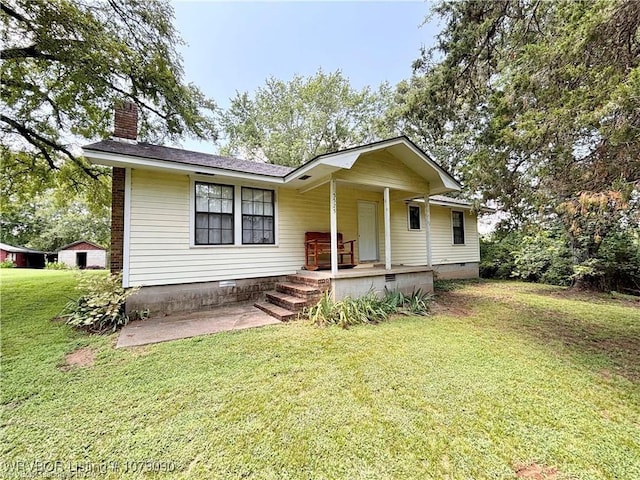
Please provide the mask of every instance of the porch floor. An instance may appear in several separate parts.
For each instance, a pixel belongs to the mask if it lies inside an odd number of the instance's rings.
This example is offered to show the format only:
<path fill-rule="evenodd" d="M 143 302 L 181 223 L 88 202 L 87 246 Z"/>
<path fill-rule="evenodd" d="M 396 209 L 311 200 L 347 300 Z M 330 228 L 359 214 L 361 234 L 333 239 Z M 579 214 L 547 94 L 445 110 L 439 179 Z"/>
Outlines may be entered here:
<path fill-rule="evenodd" d="M 328 270 L 318 270 L 314 271 L 300 270 L 297 274 L 315 278 L 338 278 L 354 278 L 383 275 L 388 274 L 398 274 L 433 271 L 433 267 L 421 266 L 392 265 L 390 270 L 385 269 L 384 264 L 370 264 L 359 264 L 352 269 L 339 270 L 335 276 Z"/>
<path fill-rule="evenodd" d="M 213 308 L 208 310 L 186 313 L 178 313 L 160 317 L 152 317 L 146 320 L 139 320 L 133 321 L 124 327 L 120 332 L 116 346 L 117 348 L 137 346 L 227 331 L 237 330 L 281 323 L 280 321 L 258 309 L 251 303 L 239 303 L 231 305 Z"/>

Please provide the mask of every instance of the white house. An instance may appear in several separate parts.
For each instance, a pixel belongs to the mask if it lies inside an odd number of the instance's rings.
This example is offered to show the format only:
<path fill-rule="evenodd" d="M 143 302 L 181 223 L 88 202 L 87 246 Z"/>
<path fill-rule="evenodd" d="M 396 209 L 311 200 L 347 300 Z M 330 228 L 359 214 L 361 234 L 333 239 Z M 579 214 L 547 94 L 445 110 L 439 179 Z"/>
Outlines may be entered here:
<path fill-rule="evenodd" d="M 57 250 L 58 258 L 58 262 L 68 265 L 70 267 L 84 269 L 88 268 L 93 269 L 104 269 L 106 266 L 106 249 L 99 245 L 85 240 L 79 240 L 62 247 Z"/>
<path fill-rule="evenodd" d="M 113 167 L 112 270 L 122 271 L 124 285 L 143 287 L 128 303 L 128 308 L 143 308 L 165 312 L 200 308 L 234 301 L 259 300 L 266 294 L 267 302 L 258 306 L 283 319 L 313 301 L 321 291 L 330 288 L 335 298 L 363 294 L 369 291 L 432 289 L 434 272 L 441 278 L 477 276 L 480 257 L 476 214 L 469 204 L 443 195 L 461 190 L 460 184 L 428 155 L 404 136 L 319 156 L 295 169 L 136 142 L 137 109 L 127 103 L 116 111 L 116 138 L 84 146 L 85 157 L 94 163 Z"/>

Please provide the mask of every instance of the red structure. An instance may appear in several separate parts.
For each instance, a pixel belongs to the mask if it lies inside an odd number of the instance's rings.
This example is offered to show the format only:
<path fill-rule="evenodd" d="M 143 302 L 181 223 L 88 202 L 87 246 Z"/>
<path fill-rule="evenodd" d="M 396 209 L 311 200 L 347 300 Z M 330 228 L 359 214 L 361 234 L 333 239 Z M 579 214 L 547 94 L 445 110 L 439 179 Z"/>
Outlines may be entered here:
<path fill-rule="evenodd" d="M 2 243 L 0 243 L 0 261 L 11 260 L 18 268 L 43 268 L 45 264 L 45 253 L 43 252 L 23 247 L 17 247 Z"/>

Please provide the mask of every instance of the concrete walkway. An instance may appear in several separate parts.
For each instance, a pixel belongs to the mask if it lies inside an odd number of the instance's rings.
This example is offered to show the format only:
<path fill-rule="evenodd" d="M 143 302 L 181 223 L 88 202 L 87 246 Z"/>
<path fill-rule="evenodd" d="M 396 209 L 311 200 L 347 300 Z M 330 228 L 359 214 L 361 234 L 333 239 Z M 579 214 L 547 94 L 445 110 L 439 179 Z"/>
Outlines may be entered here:
<path fill-rule="evenodd" d="M 182 314 L 174 314 L 162 317 L 153 317 L 146 320 L 140 320 L 134 321 L 125 326 L 120 332 L 116 346 L 117 348 L 143 345 L 227 331 L 243 329 L 281 323 L 280 321 L 254 307 L 252 303 L 241 303 L 228 306 L 213 308 L 209 310 Z"/>

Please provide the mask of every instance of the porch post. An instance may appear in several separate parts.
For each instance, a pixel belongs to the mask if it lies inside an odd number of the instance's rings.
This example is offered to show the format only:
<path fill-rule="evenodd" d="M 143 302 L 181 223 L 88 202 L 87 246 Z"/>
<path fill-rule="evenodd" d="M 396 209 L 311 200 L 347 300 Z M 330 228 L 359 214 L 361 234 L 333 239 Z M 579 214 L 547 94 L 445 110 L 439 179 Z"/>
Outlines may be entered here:
<path fill-rule="evenodd" d="M 432 266 L 432 253 L 431 230 L 431 220 L 430 211 L 429 194 L 427 193 L 424 197 L 425 207 L 424 220 L 425 224 L 426 242 L 427 264 L 428 268 Z"/>
<path fill-rule="evenodd" d="M 330 222 L 331 244 L 331 270 L 332 276 L 338 275 L 338 257 L 337 232 L 338 229 L 337 224 L 337 207 L 336 184 L 336 180 L 332 177 L 330 181 Z"/>
<path fill-rule="evenodd" d="M 385 269 L 390 271 L 391 267 L 391 237 L 390 206 L 389 191 L 389 187 L 385 187 L 384 192 L 384 218 L 385 240 Z"/>

